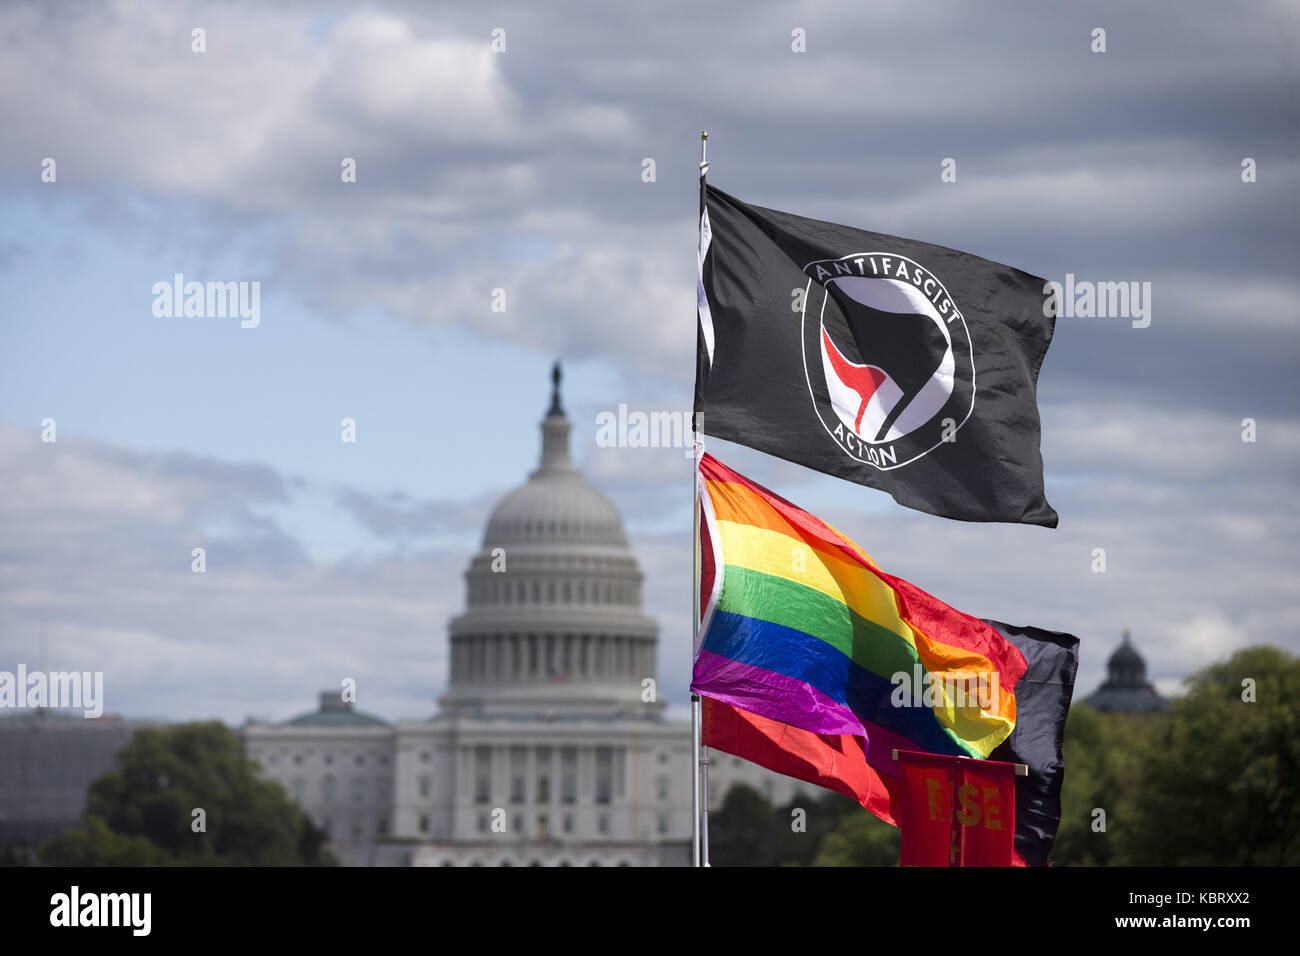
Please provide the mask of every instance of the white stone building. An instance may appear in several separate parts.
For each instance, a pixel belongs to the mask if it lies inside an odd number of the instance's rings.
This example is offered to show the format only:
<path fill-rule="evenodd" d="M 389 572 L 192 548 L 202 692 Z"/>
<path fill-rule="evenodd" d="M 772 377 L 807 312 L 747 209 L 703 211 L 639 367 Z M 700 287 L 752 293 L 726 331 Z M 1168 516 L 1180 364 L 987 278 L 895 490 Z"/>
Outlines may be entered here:
<path fill-rule="evenodd" d="M 575 471 L 568 450 L 570 423 L 561 406 L 557 365 L 551 406 L 542 424 L 542 460 L 527 482 L 501 500 L 487 524 L 481 550 L 467 570 L 467 610 L 450 622 L 451 662 L 447 689 L 433 718 L 392 724 L 355 711 L 334 693 L 321 694 L 321 709 L 282 724 L 250 724 L 243 729 L 249 754 L 294 795 L 318 824 L 327 827 L 344 862 L 363 865 L 683 865 L 689 862 L 691 825 L 691 743 L 689 723 L 665 720 L 662 702 L 646 699 L 657 668 L 657 624 L 641 611 L 641 576 L 614 506 Z M 731 782 L 744 778 L 777 804 L 810 787 L 725 755 L 713 755 L 709 802 L 716 807 Z"/>

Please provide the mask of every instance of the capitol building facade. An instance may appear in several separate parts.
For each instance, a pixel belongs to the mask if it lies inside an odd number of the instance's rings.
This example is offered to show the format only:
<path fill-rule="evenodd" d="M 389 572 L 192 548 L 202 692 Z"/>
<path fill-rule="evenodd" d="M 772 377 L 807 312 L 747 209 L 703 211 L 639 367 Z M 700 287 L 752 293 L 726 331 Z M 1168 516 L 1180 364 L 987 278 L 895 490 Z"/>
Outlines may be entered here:
<path fill-rule="evenodd" d="M 574 468 L 569 455 L 570 422 L 561 406 L 557 365 L 551 404 L 543 422 L 540 467 L 496 506 L 466 576 L 466 609 L 451 621 L 448 685 L 435 716 L 394 723 L 355 710 L 338 691 L 322 692 L 319 709 L 283 723 L 251 723 L 242 728 L 247 752 L 325 828 L 343 863 L 354 865 L 687 865 L 690 859 L 692 766 L 690 724 L 666 719 L 657 687 L 657 625 L 641 608 L 642 578 L 615 507 Z M 744 780 L 779 805 L 810 786 L 714 751 L 710 767 L 710 804 L 716 807 L 731 784 Z"/>

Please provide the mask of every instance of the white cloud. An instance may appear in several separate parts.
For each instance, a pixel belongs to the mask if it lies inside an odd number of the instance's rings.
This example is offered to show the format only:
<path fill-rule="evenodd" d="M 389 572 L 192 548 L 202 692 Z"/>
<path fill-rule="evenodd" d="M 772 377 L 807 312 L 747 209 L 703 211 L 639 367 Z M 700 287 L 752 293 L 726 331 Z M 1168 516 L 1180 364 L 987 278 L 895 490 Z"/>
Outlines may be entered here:
<path fill-rule="evenodd" d="M 968 240 L 970 250 L 1044 272 L 1058 264 L 1091 277 L 1127 239 L 1138 274 L 1102 278 L 1157 279 L 1158 322 L 1222 331 L 1222 326 L 1285 328 L 1295 284 L 1282 275 L 1245 283 L 1172 272 L 1164 237 L 1234 220 L 1249 197 L 1219 143 L 1194 124 L 1149 124 L 1143 114 L 1210 88 L 1252 94 L 1275 75 L 1276 63 L 1258 52 L 1295 21 L 1280 9 L 1213 21 L 1219 41 L 1190 67 L 1178 42 L 1191 28 L 1156 18 L 1124 7 L 1115 42 L 1142 37 L 1144 55 L 1089 59 L 1082 27 L 1075 58 L 1057 21 L 1035 17 L 988 21 L 953 5 L 884 4 L 865 17 L 845 7 L 760 5 L 741 17 L 687 7 L 697 28 L 688 41 L 676 20 L 629 8 L 616 21 L 582 16 L 577 6 L 512 10 L 507 53 L 492 53 L 487 22 L 476 13 L 388 3 L 325 19 L 306 9 L 196 3 L 165 5 L 120 1 L 70 14 L 30 4 L 0 10 L 0 104 L 11 146 L 0 157 L 0 170 L 37 191 L 38 157 L 58 159 L 60 195 L 129 193 L 158 201 L 158 208 L 116 205 L 117 225 L 164 236 L 179 229 L 207 231 L 210 246 L 227 247 L 233 235 L 268 249 L 280 284 L 323 313 L 377 305 L 418 324 L 460 325 L 544 350 L 605 359 L 634 374 L 673 379 L 683 374 L 692 346 L 694 158 L 683 116 L 717 117 L 715 170 L 727 183 L 754 184 L 753 200 L 932 241 Z M 1287 190 L 1300 181 L 1300 165 L 1284 151 L 1265 158 L 1269 188 Z M 940 185 L 937 163 L 946 154 L 959 159 L 959 183 Z M 504 314 L 486 310 L 490 290 L 506 287 L 515 305 Z M 793 54 L 786 23 L 808 30 L 809 53 Z M 1099 114 L 1094 103 L 1135 96 L 1131 110 Z M 660 182 L 640 183 L 640 160 L 657 157 Z M 197 24 L 207 31 L 208 53 L 192 53 L 189 33 Z M 358 163 L 358 183 L 339 182 L 343 156 Z M 1278 206 L 1263 206 L 1269 229 L 1289 228 Z M 523 257 L 510 252 L 518 239 L 534 240 L 543 251 Z M 948 36 L 963 36 L 959 68 Z"/>
<path fill-rule="evenodd" d="M 0 428 L 0 479 L 22 493 L 0 497 L 0 527 L 7 529 L 0 565 L 0 661 L 63 668 L 104 671 L 110 711 L 184 718 L 213 714 L 234 722 L 251 712 L 282 718 L 314 706 L 315 692 L 353 676 L 359 682 L 361 707 L 391 717 L 432 713 L 435 692 L 445 680 L 445 622 L 460 604 L 459 575 L 468 556 L 454 549 L 361 561 L 309 563 L 293 542 L 250 519 L 259 502 L 278 499 L 280 483 L 256 469 L 171 453 L 126 453 L 100 442 L 62 437 L 52 446 L 8 426 Z M 201 520 L 217 517 L 244 531 L 221 539 L 205 535 Z M 206 547 L 206 573 L 191 571 L 191 549 Z"/>

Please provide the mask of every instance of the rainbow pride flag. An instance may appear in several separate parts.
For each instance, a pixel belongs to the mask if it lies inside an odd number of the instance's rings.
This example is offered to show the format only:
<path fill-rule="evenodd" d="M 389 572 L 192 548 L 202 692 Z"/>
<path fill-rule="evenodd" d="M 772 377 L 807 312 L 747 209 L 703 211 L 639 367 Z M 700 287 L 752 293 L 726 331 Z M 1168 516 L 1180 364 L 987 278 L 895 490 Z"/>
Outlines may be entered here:
<path fill-rule="evenodd" d="M 1025 820 L 1027 850 L 1051 844 L 1059 819 L 1060 745 L 1077 663 L 1077 638 L 981 620 L 960 612 L 878 566 L 860 547 L 829 525 L 705 454 L 700 463 L 700 625 L 691 690 L 706 697 L 706 744 L 800 778 L 847 793 L 888 822 L 896 822 L 890 808 L 896 789 L 895 748 L 961 757 L 1031 763 L 1024 811 L 1017 800 L 1017 834 Z M 1027 732 L 1019 735 L 1032 753 L 1018 753 L 1009 746 L 1025 716 L 1025 699 L 1032 699 Z"/>

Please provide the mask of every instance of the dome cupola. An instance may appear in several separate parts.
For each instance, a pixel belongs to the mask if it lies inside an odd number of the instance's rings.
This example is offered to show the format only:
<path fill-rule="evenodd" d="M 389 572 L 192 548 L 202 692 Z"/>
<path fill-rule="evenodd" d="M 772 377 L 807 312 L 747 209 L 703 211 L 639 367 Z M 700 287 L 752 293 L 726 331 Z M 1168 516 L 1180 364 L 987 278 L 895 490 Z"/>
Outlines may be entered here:
<path fill-rule="evenodd" d="M 1086 702 L 1098 711 L 1136 712 L 1161 711 L 1168 708 L 1168 703 L 1148 681 L 1145 660 L 1133 645 L 1129 631 L 1124 629 L 1120 646 L 1112 653 L 1107 663 L 1107 679 Z"/>

